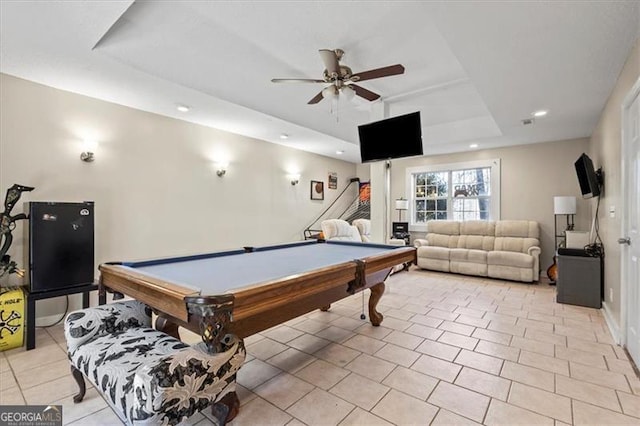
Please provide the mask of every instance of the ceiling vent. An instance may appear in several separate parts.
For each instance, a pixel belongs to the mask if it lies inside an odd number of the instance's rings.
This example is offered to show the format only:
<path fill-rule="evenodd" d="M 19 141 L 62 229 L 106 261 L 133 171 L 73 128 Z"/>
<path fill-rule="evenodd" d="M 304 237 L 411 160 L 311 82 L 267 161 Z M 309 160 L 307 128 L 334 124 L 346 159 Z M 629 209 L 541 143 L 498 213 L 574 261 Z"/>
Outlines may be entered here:
<path fill-rule="evenodd" d="M 521 121 L 523 125 L 531 125 L 535 123 L 535 122 L 534 118 L 524 118 L 526 119 L 522 119 Z"/>

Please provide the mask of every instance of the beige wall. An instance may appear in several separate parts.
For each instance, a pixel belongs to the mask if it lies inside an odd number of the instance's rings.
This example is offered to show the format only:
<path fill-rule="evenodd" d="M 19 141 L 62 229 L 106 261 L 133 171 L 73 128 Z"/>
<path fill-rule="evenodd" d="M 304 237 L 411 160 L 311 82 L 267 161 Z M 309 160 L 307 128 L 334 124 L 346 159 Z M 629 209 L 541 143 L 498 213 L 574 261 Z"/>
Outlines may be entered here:
<path fill-rule="evenodd" d="M 302 231 L 337 195 L 357 172 L 354 164 L 304 152 L 62 91 L 6 75 L 0 75 L 0 192 L 15 183 L 37 187 L 33 192 L 24 194 L 21 201 L 74 201 L 91 200 L 96 202 L 96 266 L 103 261 L 140 259 L 212 251 L 249 245 L 261 245 L 302 239 Z M 81 142 L 87 135 L 94 135 L 99 144 L 94 164 L 80 162 Z M 61 300 L 39 301 L 37 315 L 41 317 L 63 312 L 63 304 Z M 22 224 L 18 224 L 10 254 L 22 264 L 24 246 Z M 325 201 L 309 201 L 310 180 L 325 181 Z M 212 160 L 223 154 L 230 159 L 227 174 L 221 178 L 216 176 Z M 289 168 L 297 168 L 301 174 L 300 185 L 292 186 L 286 175 Z M 326 188 L 328 172 L 338 172 L 338 190 Z M 21 202 L 12 213 L 22 212 Z"/>
<path fill-rule="evenodd" d="M 614 321 L 613 327 L 615 332 L 621 323 L 621 307 L 620 292 L 621 288 L 620 249 L 617 240 L 621 235 L 621 203 L 624 196 L 621 192 L 622 185 L 621 178 L 621 148 L 622 104 L 624 99 L 640 76 L 640 38 L 632 50 L 602 113 L 599 121 L 591 137 L 589 147 L 589 154 L 593 161 L 596 168 L 601 167 L 605 174 L 605 188 L 602 196 L 598 217 L 600 225 L 600 234 L 605 250 L 605 308 L 610 320 Z M 615 206 L 617 212 L 614 218 L 610 218 L 609 211 L 610 206 Z M 594 214 L 596 206 L 594 199 L 591 204 Z"/>
<path fill-rule="evenodd" d="M 572 195 L 577 197 L 576 230 L 589 230 L 589 202 L 582 200 L 573 162 L 588 148 L 588 139 L 573 140 L 542 143 L 505 148 L 475 151 L 447 155 L 429 156 L 392 161 L 391 194 L 393 200 L 402 197 L 406 198 L 410 195 L 405 185 L 406 168 L 424 165 L 445 164 L 477 160 L 499 158 L 501 162 L 501 219 L 524 219 L 538 221 L 540 225 L 542 251 L 540 265 L 542 272 L 541 276 L 546 277 L 546 270 L 551 264 L 555 248 L 553 236 L 554 228 L 553 197 L 559 195 Z M 397 219 L 397 212 L 393 209 L 390 217 Z M 413 238 L 420 237 L 420 233 L 412 233 Z M 563 225 L 560 219 L 557 226 Z"/>

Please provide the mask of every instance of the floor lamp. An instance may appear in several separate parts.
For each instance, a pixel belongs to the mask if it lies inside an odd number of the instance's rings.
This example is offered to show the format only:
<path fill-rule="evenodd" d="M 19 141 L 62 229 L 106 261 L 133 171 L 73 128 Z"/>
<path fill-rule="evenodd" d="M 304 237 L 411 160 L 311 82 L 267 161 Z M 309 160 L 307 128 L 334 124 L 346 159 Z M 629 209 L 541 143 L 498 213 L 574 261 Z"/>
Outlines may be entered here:
<path fill-rule="evenodd" d="M 409 201 L 402 198 L 395 200 L 395 209 L 398 210 L 399 215 L 399 219 L 398 222 L 402 222 L 401 218 L 402 212 L 408 210 L 409 205 Z"/>
<path fill-rule="evenodd" d="M 554 196 L 554 233 L 556 240 L 556 249 L 559 247 L 558 238 L 561 238 L 566 243 L 566 231 L 570 231 L 574 229 L 574 216 L 576 213 L 576 196 Z M 562 234 L 558 235 L 556 219 L 558 215 L 566 215 L 566 228 Z"/>

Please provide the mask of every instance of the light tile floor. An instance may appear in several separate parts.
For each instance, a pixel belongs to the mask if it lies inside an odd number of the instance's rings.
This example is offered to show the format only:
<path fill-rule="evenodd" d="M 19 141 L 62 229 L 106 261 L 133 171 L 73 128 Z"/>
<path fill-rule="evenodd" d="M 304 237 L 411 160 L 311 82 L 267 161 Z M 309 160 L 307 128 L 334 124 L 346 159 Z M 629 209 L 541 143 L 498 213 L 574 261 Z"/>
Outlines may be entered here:
<path fill-rule="evenodd" d="M 363 299 L 359 294 L 334 304 L 330 312 L 315 311 L 245 340 L 249 355 L 238 376 L 238 391 L 242 407 L 232 425 L 339 425 L 550 424 L 640 424 L 640 381 L 623 351 L 614 344 L 599 310 L 555 303 L 555 288 L 542 283 L 534 285 L 435 273 L 414 269 L 391 276 L 378 308 L 386 316 L 380 328 L 359 319 Z M 65 424 L 102 425 L 120 424 L 116 416 L 92 387 L 81 404 L 73 404 L 72 397 L 77 391 L 66 360 L 62 325 L 38 330 L 36 350 L 25 352 L 23 348 L 0 353 L 0 404 L 62 404 Z M 183 423 L 205 425 L 212 423 L 204 412 Z"/>

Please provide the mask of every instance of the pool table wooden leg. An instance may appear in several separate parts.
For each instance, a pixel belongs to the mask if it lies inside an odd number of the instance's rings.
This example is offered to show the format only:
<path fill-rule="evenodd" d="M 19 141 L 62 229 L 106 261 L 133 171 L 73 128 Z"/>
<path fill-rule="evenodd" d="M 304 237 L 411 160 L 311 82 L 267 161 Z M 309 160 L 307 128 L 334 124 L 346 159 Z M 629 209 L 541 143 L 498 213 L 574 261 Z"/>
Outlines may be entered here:
<path fill-rule="evenodd" d="M 161 316 L 157 316 L 155 327 L 158 331 L 161 331 L 179 340 L 180 340 L 178 329 L 179 325 Z"/>
<path fill-rule="evenodd" d="M 384 281 L 375 285 L 370 288 L 371 293 L 369 299 L 368 308 L 369 306 L 369 315 L 371 323 L 375 326 L 379 326 L 383 319 L 383 315 L 376 310 L 377 305 L 383 294 L 385 289 Z"/>
<path fill-rule="evenodd" d="M 325 312 L 329 310 L 331 306 L 331 304 L 325 306 L 323 306 L 319 309 L 324 312 Z"/>

